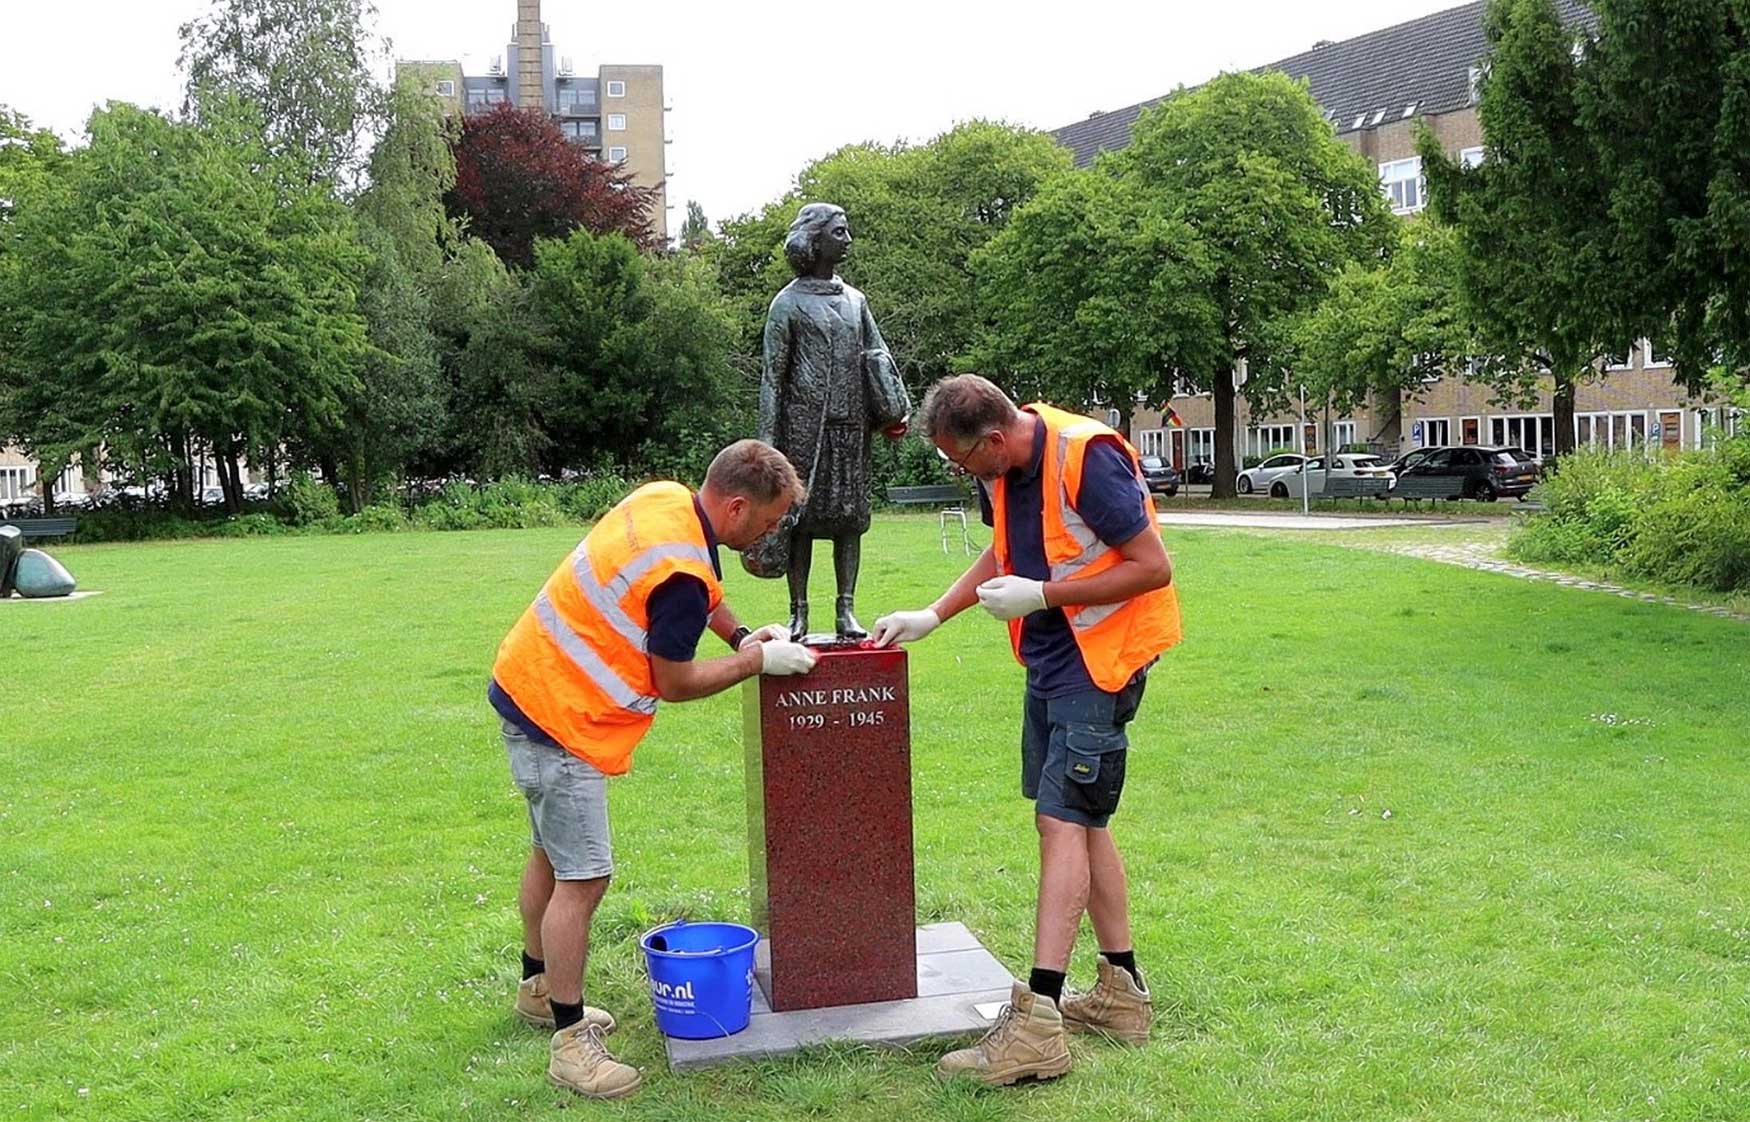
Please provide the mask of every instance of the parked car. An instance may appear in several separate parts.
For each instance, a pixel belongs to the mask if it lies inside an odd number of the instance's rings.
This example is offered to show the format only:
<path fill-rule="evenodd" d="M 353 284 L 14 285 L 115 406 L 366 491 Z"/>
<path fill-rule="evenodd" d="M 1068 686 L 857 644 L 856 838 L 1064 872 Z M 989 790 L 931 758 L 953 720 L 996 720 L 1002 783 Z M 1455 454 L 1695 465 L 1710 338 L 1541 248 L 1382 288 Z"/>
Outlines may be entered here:
<path fill-rule="evenodd" d="M 1387 489 L 1395 481 L 1383 459 L 1376 455 L 1355 453 L 1340 453 L 1332 457 L 1328 473 L 1325 469 L 1325 457 L 1320 457 L 1309 461 L 1288 474 L 1278 478 L 1271 485 L 1270 496 L 1278 498 L 1301 497 L 1305 488 L 1310 486 L 1312 496 L 1324 493 L 1326 478 L 1379 478 L 1387 481 Z"/>
<path fill-rule="evenodd" d="M 1460 492 L 1465 498 L 1491 502 L 1502 496 L 1523 498 L 1537 482 L 1537 464 L 1522 461 L 1512 448 L 1459 447 L 1437 449 L 1404 471 L 1404 477 L 1457 477 L 1462 480 Z"/>
<path fill-rule="evenodd" d="M 1212 461 L 1204 460 L 1198 460 L 1188 465 L 1184 474 L 1184 482 L 1188 484 L 1212 485 L 1214 481 L 1214 466 Z"/>
<path fill-rule="evenodd" d="M 1297 453 L 1283 453 L 1268 458 L 1258 465 L 1240 472 L 1235 483 L 1239 494 L 1250 494 L 1256 491 L 1269 491 L 1272 483 L 1278 478 L 1297 469 L 1310 458 Z"/>
<path fill-rule="evenodd" d="M 1146 455 L 1140 457 L 1142 474 L 1149 491 L 1163 494 L 1167 497 L 1174 497 L 1179 490 L 1180 478 L 1178 471 L 1160 456 Z"/>
<path fill-rule="evenodd" d="M 1414 449 L 1399 456 L 1387 465 L 1387 469 L 1395 479 L 1401 476 L 1406 470 L 1421 463 L 1436 452 L 1444 450 L 1444 446 L 1430 446 Z"/>

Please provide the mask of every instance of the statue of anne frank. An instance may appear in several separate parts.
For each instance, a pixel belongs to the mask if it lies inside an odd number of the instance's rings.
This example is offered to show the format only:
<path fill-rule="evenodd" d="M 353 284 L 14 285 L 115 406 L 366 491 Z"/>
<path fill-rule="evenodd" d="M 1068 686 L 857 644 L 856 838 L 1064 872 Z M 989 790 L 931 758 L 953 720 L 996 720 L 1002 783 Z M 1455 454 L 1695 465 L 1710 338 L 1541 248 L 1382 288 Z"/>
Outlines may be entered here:
<path fill-rule="evenodd" d="M 896 366 L 877 327 L 864 294 L 838 277 L 834 269 L 846 256 L 853 241 L 843 208 L 816 202 L 802 207 L 788 232 L 783 252 L 797 275 L 772 301 L 765 324 L 758 436 L 786 453 L 809 488 L 805 504 L 774 533 L 783 537 L 773 560 L 783 556 L 791 601 L 791 633 L 800 640 L 808 628 L 808 580 L 814 539 L 833 540 L 836 583 L 836 634 L 841 640 L 867 637 L 853 613 L 861 537 L 870 526 L 871 436 L 880 430 L 892 439 L 903 435 L 910 402 Z"/>

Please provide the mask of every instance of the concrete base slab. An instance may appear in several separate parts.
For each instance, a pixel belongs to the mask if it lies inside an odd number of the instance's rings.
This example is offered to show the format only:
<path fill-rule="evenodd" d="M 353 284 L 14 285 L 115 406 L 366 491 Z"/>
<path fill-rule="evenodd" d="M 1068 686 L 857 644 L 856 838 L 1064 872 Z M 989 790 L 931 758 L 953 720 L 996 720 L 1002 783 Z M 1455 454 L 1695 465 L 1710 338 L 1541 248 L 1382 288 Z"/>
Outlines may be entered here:
<path fill-rule="evenodd" d="M 763 978 L 755 987 L 749 1028 L 730 1037 L 700 1041 L 666 1039 L 669 1064 L 673 1071 L 783 1055 L 830 1041 L 900 1046 L 927 1038 L 961 1036 L 985 1032 L 1010 993 L 1014 978 L 963 924 L 950 922 L 918 928 L 918 998 L 778 1013 L 772 1011 L 765 996 Z M 757 963 L 770 960 L 756 951 Z"/>

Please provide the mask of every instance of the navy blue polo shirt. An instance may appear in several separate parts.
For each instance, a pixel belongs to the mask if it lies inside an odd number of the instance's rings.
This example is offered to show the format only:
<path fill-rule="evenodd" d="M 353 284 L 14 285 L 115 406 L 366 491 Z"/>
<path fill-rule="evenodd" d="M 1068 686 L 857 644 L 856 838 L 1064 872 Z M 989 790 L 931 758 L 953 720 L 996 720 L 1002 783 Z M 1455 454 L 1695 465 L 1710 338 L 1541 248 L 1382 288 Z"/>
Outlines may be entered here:
<path fill-rule="evenodd" d="M 1115 547 L 1150 527 L 1146 492 L 1123 448 L 1113 439 L 1096 439 L 1086 451 L 1080 492 L 1073 507 L 1103 543 Z M 1062 609 L 1048 608 L 1023 618 L 1020 654 L 1027 668 L 1027 689 L 1048 699 L 1097 688 L 1093 683 Z M 1050 580 L 1050 569 L 1045 553 L 1041 472 L 1045 448 L 1046 426 L 1036 420 L 1032 451 L 1028 462 L 1007 472 L 1007 547 L 1012 573 L 1031 579 Z M 985 525 L 995 524 L 987 488 L 981 482 L 978 489 Z"/>
<path fill-rule="evenodd" d="M 647 653 L 675 662 L 693 661 L 699 641 L 708 625 L 710 610 L 708 590 L 704 582 L 693 576 L 682 573 L 669 577 L 653 591 L 647 604 L 649 619 Z M 513 699 L 493 680 L 489 683 L 488 698 L 494 709 L 506 720 L 518 726 L 530 739 L 539 743 L 555 744 L 551 737 L 521 711 Z M 694 507 L 702 528 L 717 578 L 722 579 L 719 545 L 713 528 L 695 495 Z"/>

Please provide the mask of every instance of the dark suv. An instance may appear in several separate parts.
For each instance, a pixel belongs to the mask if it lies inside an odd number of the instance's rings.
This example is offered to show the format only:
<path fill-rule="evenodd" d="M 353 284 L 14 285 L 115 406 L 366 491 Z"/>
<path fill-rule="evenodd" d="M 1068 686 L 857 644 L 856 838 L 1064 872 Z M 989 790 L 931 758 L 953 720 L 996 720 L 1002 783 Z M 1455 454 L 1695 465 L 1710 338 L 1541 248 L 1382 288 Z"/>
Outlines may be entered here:
<path fill-rule="evenodd" d="M 1168 497 L 1174 497 L 1179 490 L 1180 478 L 1178 471 L 1160 456 L 1146 455 L 1140 457 L 1141 470 L 1149 491 L 1161 493 Z"/>
<path fill-rule="evenodd" d="M 1519 459 L 1525 454 L 1516 449 L 1473 447 L 1438 448 L 1406 468 L 1400 478 L 1417 477 L 1457 478 L 1462 481 L 1459 491 L 1465 498 L 1491 502 L 1502 496 L 1524 497 L 1537 482 L 1538 466 Z"/>

